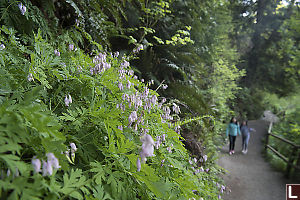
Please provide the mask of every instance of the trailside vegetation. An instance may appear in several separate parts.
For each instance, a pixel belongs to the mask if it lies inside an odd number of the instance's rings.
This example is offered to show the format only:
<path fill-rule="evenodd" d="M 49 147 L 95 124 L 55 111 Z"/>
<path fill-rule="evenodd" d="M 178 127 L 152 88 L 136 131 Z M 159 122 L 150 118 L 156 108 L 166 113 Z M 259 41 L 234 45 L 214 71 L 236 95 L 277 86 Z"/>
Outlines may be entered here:
<path fill-rule="evenodd" d="M 58 1 L 49 0 L 35 1 L 20 1 L 2 0 L 0 4 L 0 73 L 1 77 L 0 90 L 0 165 L 1 169 L 0 196 L 4 199 L 197 199 L 220 199 L 226 189 L 220 177 L 222 170 L 213 162 L 217 157 L 217 147 L 222 141 L 223 121 L 231 114 L 228 102 L 234 99 L 239 88 L 236 83 L 245 73 L 235 67 L 236 50 L 230 46 L 230 38 L 226 32 L 231 30 L 232 24 L 227 1 L 174 1 L 170 0 L 148 1 L 95 1 L 72 0 Z M 188 150 L 187 139 L 191 134 L 199 148 Z"/>

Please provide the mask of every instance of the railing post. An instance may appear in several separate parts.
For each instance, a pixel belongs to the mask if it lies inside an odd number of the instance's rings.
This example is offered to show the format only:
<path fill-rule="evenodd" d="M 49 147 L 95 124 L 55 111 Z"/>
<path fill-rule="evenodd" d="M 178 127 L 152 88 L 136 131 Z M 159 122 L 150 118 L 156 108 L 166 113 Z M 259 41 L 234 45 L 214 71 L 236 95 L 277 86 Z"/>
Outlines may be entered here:
<path fill-rule="evenodd" d="M 268 133 L 271 133 L 272 131 L 273 122 L 270 122 L 269 129 L 268 128 Z"/>
<path fill-rule="evenodd" d="M 267 133 L 266 136 L 266 140 L 265 149 L 266 154 L 267 152 L 267 147 L 269 140 L 269 133 Z"/>
<path fill-rule="evenodd" d="M 289 178 L 290 176 L 290 172 L 293 164 L 296 157 L 297 151 L 298 150 L 297 146 L 294 146 L 291 153 L 289 160 L 287 164 L 286 171 L 286 177 Z"/>
<path fill-rule="evenodd" d="M 300 179 L 300 168 L 299 170 L 300 167 L 300 151 L 298 151 L 298 156 L 296 164 L 297 167 L 299 167 L 298 170 L 296 167 L 295 171 L 295 175 L 296 179 Z M 299 145 L 298 148 L 299 150 Z"/>
<path fill-rule="evenodd" d="M 271 133 L 271 129 L 272 129 L 273 122 L 270 122 L 270 123 L 266 137 L 265 151 L 266 153 L 267 151 L 267 146 L 269 143 L 269 133 Z"/>

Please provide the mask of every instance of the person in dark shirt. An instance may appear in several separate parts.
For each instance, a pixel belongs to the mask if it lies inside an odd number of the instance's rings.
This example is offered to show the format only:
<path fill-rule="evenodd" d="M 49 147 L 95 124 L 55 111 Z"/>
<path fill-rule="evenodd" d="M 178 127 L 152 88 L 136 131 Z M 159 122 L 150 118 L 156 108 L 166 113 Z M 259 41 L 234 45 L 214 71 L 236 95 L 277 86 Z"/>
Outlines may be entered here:
<path fill-rule="evenodd" d="M 256 130 L 248 127 L 248 123 L 245 119 L 241 124 L 240 129 L 242 136 L 242 153 L 246 154 L 248 151 L 248 145 L 250 137 L 250 132 L 251 132 Z"/>

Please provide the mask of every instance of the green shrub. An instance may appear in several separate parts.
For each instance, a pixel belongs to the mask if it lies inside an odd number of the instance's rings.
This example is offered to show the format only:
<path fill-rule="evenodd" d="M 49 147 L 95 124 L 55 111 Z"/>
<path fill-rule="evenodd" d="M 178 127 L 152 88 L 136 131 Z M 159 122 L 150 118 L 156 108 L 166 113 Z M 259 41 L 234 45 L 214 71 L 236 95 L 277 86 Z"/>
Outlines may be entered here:
<path fill-rule="evenodd" d="M 93 56 L 89 56 L 75 44 L 69 42 L 57 44 L 42 37 L 40 31 L 35 35 L 30 45 L 25 46 L 22 40 L 18 39 L 14 30 L 3 26 L 1 30 L 0 42 L 6 46 L 0 52 L 1 67 L 0 100 L 0 135 L 1 139 L 0 158 L 1 173 L 0 186 L 0 194 L 2 199 L 185 199 L 201 197 L 208 199 L 216 199 L 222 189 L 218 183 L 220 170 L 211 164 L 197 162 L 201 169 L 191 159 L 181 140 L 181 136 L 175 132 L 171 121 L 178 113 L 173 103 L 165 102 L 155 91 L 148 89 L 150 83 L 144 83 L 135 77 L 125 57 L 120 58 L 117 53 L 113 54 L 102 52 L 100 46 L 95 43 L 100 49 L 90 52 Z M 143 154 L 145 147 L 145 134 L 156 141 L 154 154 Z M 57 160 L 59 165 L 51 172 L 45 167 Z M 137 160 L 143 160 L 143 155 L 148 157 L 147 163 L 141 163 L 141 169 L 137 164 Z M 38 172 L 37 158 L 42 162 L 43 174 Z M 71 143 L 76 144 L 77 152 L 73 147 Z M 153 148 L 152 140 L 149 145 Z"/>

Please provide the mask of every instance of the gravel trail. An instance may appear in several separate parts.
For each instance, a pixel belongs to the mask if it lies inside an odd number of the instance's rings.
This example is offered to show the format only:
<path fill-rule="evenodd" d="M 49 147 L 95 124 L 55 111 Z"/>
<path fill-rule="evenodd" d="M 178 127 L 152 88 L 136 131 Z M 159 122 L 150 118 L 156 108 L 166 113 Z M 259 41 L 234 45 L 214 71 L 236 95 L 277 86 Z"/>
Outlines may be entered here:
<path fill-rule="evenodd" d="M 248 153 L 245 155 L 241 153 L 242 141 L 241 136 L 237 137 L 235 149 L 236 153 L 230 156 L 228 153 L 228 144 L 221 149 L 220 156 L 221 157 L 218 161 L 219 165 L 229 172 L 224 176 L 225 184 L 230 188 L 232 192 L 222 198 L 226 200 L 286 200 L 285 191 L 285 184 L 290 182 L 285 179 L 283 174 L 275 171 L 271 168 L 270 164 L 266 162 L 261 153 L 264 147 L 262 140 L 265 136 L 268 126 L 266 122 L 259 120 L 255 121 L 249 121 L 248 126 L 256 129 L 256 132 L 252 133 L 250 137 Z"/>

